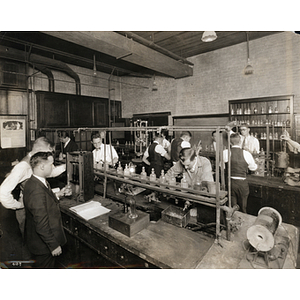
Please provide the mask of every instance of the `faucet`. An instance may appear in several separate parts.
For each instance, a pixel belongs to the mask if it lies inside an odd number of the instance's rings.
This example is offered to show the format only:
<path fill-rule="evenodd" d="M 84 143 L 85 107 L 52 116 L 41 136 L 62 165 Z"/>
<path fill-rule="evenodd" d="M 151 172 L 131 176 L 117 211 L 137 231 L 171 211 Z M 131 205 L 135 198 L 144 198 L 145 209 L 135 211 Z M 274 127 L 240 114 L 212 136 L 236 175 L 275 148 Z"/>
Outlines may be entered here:
<path fill-rule="evenodd" d="M 235 211 L 239 210 L 239 204 L 238 206 L 237 204 L 232 207 L 225 206 L 221 206 L 220 208 L 225 211 L 226 217 L 226 225 L 227 229 L 226 236 L 228 241 L 232 240 L 231 239 L 230 224 L 230 222 Z"/>

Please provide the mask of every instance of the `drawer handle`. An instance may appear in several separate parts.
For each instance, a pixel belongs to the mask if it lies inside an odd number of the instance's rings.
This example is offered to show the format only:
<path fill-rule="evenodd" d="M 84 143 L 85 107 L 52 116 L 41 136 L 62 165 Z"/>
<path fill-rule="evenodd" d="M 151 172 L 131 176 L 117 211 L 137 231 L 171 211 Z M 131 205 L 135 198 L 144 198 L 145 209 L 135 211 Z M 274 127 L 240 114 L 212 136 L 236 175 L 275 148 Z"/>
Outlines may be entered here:
<path fill-rule="evenodd" d="M 67 220 L 64 222 L 67 224 L 70 222 Z"/>
<path fill-rule="evenodd" d="M 106 246 L 103 247 L 105 248 L 103 249 L 108 250 L 108 247 Z"/>
<path fill-rule="evenodd" d="M 88 231 L 89 235 L 91 235 L 91 230 Z"/>
<path fill-rule="evenodd" d="M 120 259 L 122 259 L 123 261 L 124 257 L 123 254 L 122 256 L 121 254 Z"/>

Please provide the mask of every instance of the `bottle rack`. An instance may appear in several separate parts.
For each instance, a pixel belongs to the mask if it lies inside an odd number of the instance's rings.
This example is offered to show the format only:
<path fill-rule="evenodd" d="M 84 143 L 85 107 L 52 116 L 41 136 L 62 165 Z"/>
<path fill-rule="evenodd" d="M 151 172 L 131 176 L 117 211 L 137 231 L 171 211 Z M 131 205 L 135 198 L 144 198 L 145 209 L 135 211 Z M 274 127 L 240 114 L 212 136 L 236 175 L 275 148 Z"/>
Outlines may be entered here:
<path fill-rule="evenodd" d="M 293 139 L 294 133 L 294 125 L 293 102 L 293 96 L 282 96 L 259 98 L 236 100 L 229 100 L 229 117 L 230 121 L 236 121 L 237 125 L 238 126 L 244 123 L 248 124 L 250 128 L 250 133 L 258 139 L 260 143 L 260 148 L 267 149 L 267 126 L 269 126 L 269 138 L 271 145 L 270 149 L 272 153 L 281 151 L 282 146 L 280 138 L 283 131 L 287 130 Z"/>

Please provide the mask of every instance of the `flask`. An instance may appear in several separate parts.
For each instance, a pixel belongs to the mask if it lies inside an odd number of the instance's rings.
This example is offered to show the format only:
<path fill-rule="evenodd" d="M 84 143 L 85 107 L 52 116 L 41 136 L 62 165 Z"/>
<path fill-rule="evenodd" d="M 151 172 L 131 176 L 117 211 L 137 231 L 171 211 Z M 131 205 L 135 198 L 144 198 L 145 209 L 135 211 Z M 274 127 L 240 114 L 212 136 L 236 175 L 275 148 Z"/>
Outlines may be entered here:
<path fill-rule="evenodd" d="M 273 111 L 272 106 L 269 106 L 268 111 L 268 113 L 272 113 Z"/>
<path fill-rule="evenodd" d="M 257 108 L 255 106 L 253 112 L 255 114 L 257 114 Z"/>
<path fill-rule="evenodd" d="M 196 181 L 194 185 L 194 190 L 199 190 L 200 192 L 201 188 L 201 182 L 198 177 L 197 177 Z"/>
<path fill-rule="evenodd" d="M 142 171 L 140 175 L 141 181 L 146 181 L 147 177 L 147 173 L 145 171 L 145 167 L 142 167 Z"/>
<path fill-rule="evenodd" d="M 119 175 L 123 175 L 123 169 L 121 165 L 121 164 L 120 160 L 118 166 L 117 170 L 117 174 Z"/>
<path fill-rule="evenodd" d="M 286 112 L 289 113 L 290 113 L 290 107 L 288 105 L 286 108 Z"/>
<path fill-rule="evenodd" d="M 124 174 L 124 179 L 129 179 L 128 176 L 130 175 L 130 171 L 127 164 L 125 165 Z"/>
<path fill-rule="evenodd" d="M 156 175 L 154 171 L 154 168 L 152 168 L 150 176 L 150 181 L 152 182 L 156 182 Z"/>
<path fill-rule="evenodd" d="M 186 179 L 186 175 L 187 174 L 183 173 L 183 178 L 181 180 L 181 187 L 184 188 L 188 188 L 188 183 Z M 186 192 L 188 191 L 182 190 L 180 191 L 182 192 Z"/>
<path fill-rule="evenodd" d="M 161 170 L 161 175 L 159 180 L 161 182 L 159 183 L 166 184 L 166 178 L 164 172 L 164 170 Z"/>
<path fill-rule="evenodd" d="M 231 106 L 231 115 L 234 115 L 235 114 L 234 109 L 232 104 Z"/>
<path fill-rule="evenodd" d="M 274 112 L 277 113 L 278 113 L 278 109 L 279 108 L 275 107 Z"/>
<path fill-rule="evenodd" d="M 169 187 L 170 190 L 175 190 L 176 183 L 176 179 L 174 175 L 172 175 L 169 181 L 169 185 L 172 186 L 174 186 L 174 189 L 173 187 Z"/>

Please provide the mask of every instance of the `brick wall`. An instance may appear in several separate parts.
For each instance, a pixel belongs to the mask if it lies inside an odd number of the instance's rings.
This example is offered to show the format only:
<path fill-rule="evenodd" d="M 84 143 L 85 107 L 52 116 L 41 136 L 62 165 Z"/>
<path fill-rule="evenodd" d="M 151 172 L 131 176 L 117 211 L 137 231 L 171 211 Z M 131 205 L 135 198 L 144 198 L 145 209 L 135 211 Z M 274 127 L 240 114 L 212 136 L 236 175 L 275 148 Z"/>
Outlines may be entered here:
<path fill-rule="evenodd" d="M 122 85 L 123 116 L 131 117 L 133 113 L 137 113 L 171 111 L 172 115 L 187 115 L 221 113 L 228 113 L 228 100 L 294 94 L 294 111 L 300 114 L 300 36 L 288 31 L 259 39 L 250 41 L 250 61 L 254 69 L 254 74 L 246 76 L 242 73 L 247 63 L 247 47 L 246 42 L 233 46 L 189 58 L 194 64 L 194 76 L 175 80 L 170 78 L 156 77 L 158 91 L 154 92 L 151 89 L 153 79 L 125 78 L 123 82 L 151 87 L 149 89 L 137 88 Z"/>

